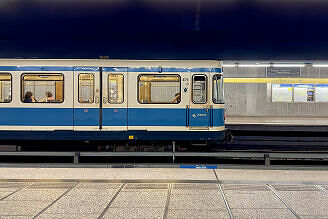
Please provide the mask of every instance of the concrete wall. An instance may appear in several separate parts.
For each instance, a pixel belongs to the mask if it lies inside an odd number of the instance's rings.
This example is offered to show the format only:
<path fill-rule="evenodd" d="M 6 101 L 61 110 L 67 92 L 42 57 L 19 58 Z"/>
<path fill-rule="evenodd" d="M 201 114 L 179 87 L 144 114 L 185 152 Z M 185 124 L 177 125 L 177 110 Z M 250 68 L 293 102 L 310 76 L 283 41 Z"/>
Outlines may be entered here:
<path fill-rule="evenodd" d="M 307 117 L 328 117 L 328 103 L 317 103 L 313 102 L 303 103 L 271 103 L 271 93 L 266 92 L 268 84 L 264 83 L 225 83 L 225 94 L 226 110 L 227 116 L 284 116 Z M 231 68 L 224 68 L 224 76 L 227 78 L 266 78 L 266 68 L 262 67 L 242 67 L 235 67 Z M 302 68 L 301 69 L 301 78 L 328 78 L 328 68 L 315 68 L 311 66 L 307 66 Z"/>

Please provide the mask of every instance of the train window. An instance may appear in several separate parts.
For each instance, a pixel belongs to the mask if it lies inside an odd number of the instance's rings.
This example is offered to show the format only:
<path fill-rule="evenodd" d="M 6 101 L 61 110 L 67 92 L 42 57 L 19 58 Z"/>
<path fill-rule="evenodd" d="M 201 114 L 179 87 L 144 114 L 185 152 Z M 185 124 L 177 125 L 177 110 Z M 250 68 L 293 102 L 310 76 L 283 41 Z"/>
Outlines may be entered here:
<path fill-rule="evenodd" d="M 1 73 L 0 76 L 0 103 L 7 103 L 11 102 L 12 98 L 12 92 L 11 94 L 12 84 L 12 79 L 11 74 L 7 73 Z"/>
<path fill-rule="evenodd" d="M 124 82 L 124 78 L 122 74 L 111 74 L 109 75 L 108 76 L 108 102 L 114 104 L 118 104 L 123 103 Z"/>
<path fill-rule="evenodd" d="M 204 75 L 194 75 L 193 77 L 193 81 L 192 98 L 192 102 L 196 104 L 203 104 L 207 102 L 207 77 Z"/>
<path fill-rule="evenodd" d="M 217 104 L 221 104 L 224 103 L 224 96 L 223 83 L 223 79 L 222 75 L 218 74 L 217 74 L 213 76 L 213 84 L 212 88 L 213 92 L 213 103 Z"/>
<path fill-rule="evenodd" d="M 180 75 L 140 75 L 138 83 L 138 99 L 139 103 L 145 103 L 156 104 L 160 103 L 171 104 L 177 104 L 181 102 L 180 93 Z"/>
<path fill-rule="evenodd" d="M 83 74 L 79 74 L 78 78 L 79 82 L 79 91 L 78 89 L 79 95 L 79 103 L 93 103 L 94 101 L 94 87 L 95 85 L 94 74 L 90 74 L 84 73 Z"/>
<path fill-rule="evenodd" d="M 36 74 L 30 73 L 32 74 L 23 74 L 22 77 L 22 95 L 21 93 L 22 102 L 27 103 L 62 103 L 64 99 L 64 76 L 61 74 Z"/>

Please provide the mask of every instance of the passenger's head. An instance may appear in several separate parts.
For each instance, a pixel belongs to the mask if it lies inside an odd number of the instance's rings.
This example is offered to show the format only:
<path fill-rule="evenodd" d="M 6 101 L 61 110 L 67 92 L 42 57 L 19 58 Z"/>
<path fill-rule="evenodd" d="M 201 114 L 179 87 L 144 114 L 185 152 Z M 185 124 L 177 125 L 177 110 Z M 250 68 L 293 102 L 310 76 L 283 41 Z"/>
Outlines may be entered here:
<path fill-rule="evenodd" d="M 48 91 L 46 93 L 46 97 L 52 97 L 52 93 Z"/>
<path fill-rule="evenodd" d="M 33 93 L 29 91 L 27 91 L 24 98 L 27 99 L 31 99 L 33 95 Z"/>
<path fill-rule="evenodd" d="M 175 96 L 176 98 L 177 96 L 180 97 L 180 93 L 176 93 Z"/>

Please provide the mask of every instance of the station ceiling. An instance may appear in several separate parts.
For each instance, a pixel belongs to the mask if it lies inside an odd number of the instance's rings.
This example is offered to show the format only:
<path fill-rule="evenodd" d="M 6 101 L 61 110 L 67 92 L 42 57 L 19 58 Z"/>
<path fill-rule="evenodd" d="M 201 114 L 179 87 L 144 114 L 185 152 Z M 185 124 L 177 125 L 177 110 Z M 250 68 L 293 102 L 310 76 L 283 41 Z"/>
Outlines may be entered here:
<path fill-rule="evenodd" d="M 328 1 L 320 0 L 172 0 L 95 0 L 91 1 L 83 0 L 35 0 L 31 1 L 21 0 L 1 0 L 0 5 L 0 58 L 20 57 L 59 58 L 95 58 L 99 56 L 108 56 L 112 58 L 145 59 L 184 59 L 267 60 L 328 59 Z"/>

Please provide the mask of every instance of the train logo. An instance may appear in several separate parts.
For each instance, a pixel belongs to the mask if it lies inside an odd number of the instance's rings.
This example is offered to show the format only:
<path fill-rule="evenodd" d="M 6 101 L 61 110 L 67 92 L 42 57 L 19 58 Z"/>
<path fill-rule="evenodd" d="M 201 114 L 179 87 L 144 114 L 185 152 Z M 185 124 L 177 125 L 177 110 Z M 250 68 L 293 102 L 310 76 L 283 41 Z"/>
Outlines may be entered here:
<path fill-rule="evenodd" d="M 206 117 L 206 114 L 192 114 L 193 119 L 194 118 L 199 117 Z"/>

